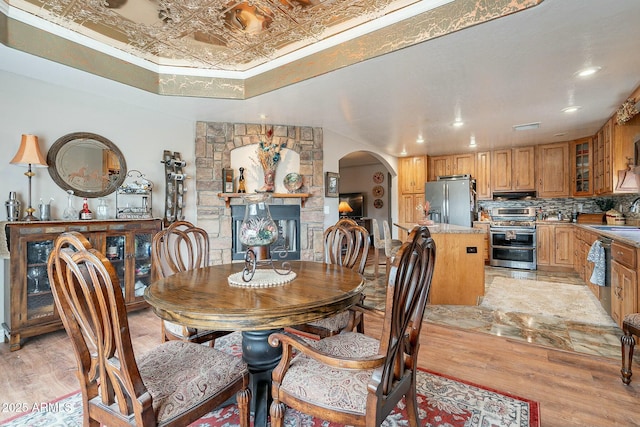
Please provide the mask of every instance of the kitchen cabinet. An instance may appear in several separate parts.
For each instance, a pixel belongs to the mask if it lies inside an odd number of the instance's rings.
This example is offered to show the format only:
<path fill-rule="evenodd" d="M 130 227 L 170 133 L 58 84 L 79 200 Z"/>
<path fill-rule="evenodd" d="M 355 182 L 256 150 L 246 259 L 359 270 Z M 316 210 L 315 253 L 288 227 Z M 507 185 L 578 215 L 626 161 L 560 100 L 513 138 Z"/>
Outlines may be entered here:
<path fill-rule="evenodd" d="M 428 181 L 436 181 L 438 176 L 457 175 L 468 174 L 475 178 L 476 172 L 476 156 L 472 153 L 467 153 L 463 154 L 457 154 L 442 156 L 429 156 L 429 168 Z"/>
<path fill-rule="evenodd" d="M 416 223 L 419 219 L 423 219 L 422 210 L 417 207 L 423 206 L 425 201 L 425 182 L 427 174 L 427 160 L 426 156 L 414 156 L 400 159 L 399 166 L 399 175 L 400 189 L 398 209 L 399 222 L 410 223 Z M 399 230 L 399 237 L 402 241 L 407 237 L 407 233 L 403 230 Z"/>
<path fill-rule="evenodd" d="M 438 176 L 444 176 L 452 174 L 452 156 L 448 155 L 444 156 L 429 156 L 428 181 L 436 181 Z"/>
<path fill-rule="evenodd" d="M 418 208 L 425 205 L 425 196 L 423 192 L 422 194 L 403 194 L 400 196 L 399 213 L 399 223 L 405 223 L 416 224 L 418 221 L 423 219 L 422 209 Z M 403 241 L 408 237 L 408 233 L 402 229 L 398 229 L 398 238 Z"/>
<path fill-rule="evenodd" d="M 491 180 L 493 192 L 500 191 L 524 191 L 535 190 L 535 147 L 531 146 L 501 150 L 496 150 L 492 152 L 491 167 L 492 171 Z"/>
<path fill-rule="evenodd" d="M 574 246 L 573 225 L 569 224 L 536 224 L 537 254 L 537 263 L 538 269 L 561 271 L 573 270 L 574 258 Z"/>
<path fill-rule="evenodd" d="M 127 309 L 132 310 L 148 307 L 143 297 L 144 288 L 151 283 L 151 242 L 153 237 L 161 228 L 161 219 L 143 220 L 76 221 L 70 222 L 55 221 L 45 222 L 22 222 L 10 223 L 6 225 L 10 258 L 5 261 L 5 271 L 9 271 L 9 276 L 5 283 L 5 317 L 3 325 L 5 335 L 9 338 L 11 351 L 20 350 L 22 338 L 39 335 L 59 329 L 63 326 L 56 310 L 47 273 L 47 260 L 56 238 L 60 233 L 68 231 L 77 231 L 85 235 L 92 245 L 110 260 L 118 276 Z"/>
<path fill-rule="evenodd" d="M 624 189 L 617 188 L 619 179 L 625 174 L 618 173 L 626 170 L 629 162 L 633 162 L 635 158 L 635 151 L 634 142 L 640 132 L 640 114 L 622 125 L 617 124 L 614 117 L 607 121 L 603 127 L 597 132 L 593 142 L 593 159 L 594 193 L 598 195 L 613 194 L 635 193 L 639 190 L 635 187 Z"/>
<path fill-rule="evenodd" d="M 593 195 L 593 187 L 592 146 L 593 138 L 589 137 L 573 141 L 570 145 L 570 159 L 571 165 L 570 176 L 571 196 L 589 196 Z"/>
<path fill-rule="evenodd" d="M 537 186 L 537 196 L 553 198 L 556 197 L 568 197 L 570 192 L 569 179 L 569 142 L 561 142 L 563 143 L 544 144 L 536 146 Z"/>
<path fill-rule="evenodd" d="M 621 328 L 624 317 L 628 314 L 638 312 L 638 295 L 637 272 L 637 249 L 633 247 L 614 241 L 611 246 L 611 317 Z"/>
<path fill-rule="evenodd" d="M 483 251 L 485 264 L 488 264 L 489 260 L 489 248 L 490 226 L 490 222 L 484 222 L 474 221 L 473 228 L 476 228 L 484 230 L 484 240 Z"/>
<path fill-rule="evenodd" d="M 424 193 L 426 178 L 426 167 L 427 165 L 426 156 L 417 156 L 413 157 L 401 158 L 399 166 L 400 193 L 406 193 L 411 194 L 420 193 Z"/>
<path fill-rule="evenodd" d="M 491 152 L 487 151 L 488 152 L 480 152 L 476 154 L 476 191 L 478 200 L 492 200 L 491 183 Z"/>

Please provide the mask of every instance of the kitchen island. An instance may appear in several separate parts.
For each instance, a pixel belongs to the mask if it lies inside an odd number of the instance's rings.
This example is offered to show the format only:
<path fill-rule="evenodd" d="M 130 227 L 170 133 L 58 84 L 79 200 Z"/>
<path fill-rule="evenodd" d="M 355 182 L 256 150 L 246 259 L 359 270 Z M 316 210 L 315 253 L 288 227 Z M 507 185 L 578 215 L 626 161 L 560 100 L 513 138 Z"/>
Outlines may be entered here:
<path fill-rule="evenodd" d="M 428 227 L 436 244 L 436 260 L 429 304 L 450 305 L 478 305 L 480 297 L 484 296 L 485 287 L 484 258 L 483 248 L 486 231 L 482 229 L 439 223 Z M 410 230 L 418 224 L 405 223 L 393 224 L 401 229 Z"/>

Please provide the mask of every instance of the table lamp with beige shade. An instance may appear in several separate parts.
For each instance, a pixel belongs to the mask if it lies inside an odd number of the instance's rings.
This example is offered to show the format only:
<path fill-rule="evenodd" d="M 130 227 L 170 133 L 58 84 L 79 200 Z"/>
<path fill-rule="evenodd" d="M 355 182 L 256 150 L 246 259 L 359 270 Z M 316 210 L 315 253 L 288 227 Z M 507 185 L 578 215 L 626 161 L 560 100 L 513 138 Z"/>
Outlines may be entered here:
<path fill-rule="evenodd" d="M 341 201 L 339 204 L 338 209 L 339 213 L 343 216 L 347 214 L 348 213 L 353 212 L 353 208 L 345 201 Z"/>
<path fill-rule="evenodd" d="M 22 134 L 21 143 L 18 151 L 10 163 L 20 165 L 25 165 L 29 168 L 25 174 L 28 178 L 28 207 L 26 210 L 26 215 L 23 219 L 23 221 L 34 221 L 39 219 L 32 214 L 36 211 L 32 206 L 31 178 L 36 174 L 32 170 L 32 166 L 41 167 L 47 167 L 46 159 L 42 154 L 39 147 L 37 136 L 29 134 Z"/>

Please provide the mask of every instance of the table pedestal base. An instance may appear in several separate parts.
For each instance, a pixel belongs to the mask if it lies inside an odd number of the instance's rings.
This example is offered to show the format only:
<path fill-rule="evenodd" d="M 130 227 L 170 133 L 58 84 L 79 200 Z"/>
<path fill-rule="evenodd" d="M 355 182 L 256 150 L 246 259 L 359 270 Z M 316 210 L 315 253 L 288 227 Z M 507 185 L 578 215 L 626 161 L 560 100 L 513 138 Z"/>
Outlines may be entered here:
<path fill-rule="evenodd" d="M 266 427 L 270 405 L 272 400 L 271 395 L 272 371 L 279 362 L 282 355 L 282 350 L 281 346 L 275 348 L 270 346 L 268 342 L 268 338 L 270 334 L 283 331 L 282 329 L 272 329 L 274 330 L 256 331 L 242 331 L 242 349 L 243 359 L 247 364 L 251 379 L 252 397 L 252 406 L 254 409 L 254 427 Z"/>

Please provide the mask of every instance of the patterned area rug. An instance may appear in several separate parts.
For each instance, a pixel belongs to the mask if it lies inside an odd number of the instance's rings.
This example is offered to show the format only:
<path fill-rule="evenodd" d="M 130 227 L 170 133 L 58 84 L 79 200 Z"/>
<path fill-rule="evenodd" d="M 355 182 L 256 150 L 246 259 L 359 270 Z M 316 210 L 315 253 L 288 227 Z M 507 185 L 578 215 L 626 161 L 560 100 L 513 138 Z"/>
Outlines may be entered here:
<path fill-rule="evenodd" d="M 489 286 L 480 306 L 485 308 L 507 312 L 515 312 L 543 316 L 560 318 L 568 321 L 609 326 L 615 326 L 614 322 L 607 314 L 587 286 L 534 280 L 496 277 Z"/>
<path fill-rule="evenodd" d="M 417 374 L 417 385 L 420 422 L 420 426 L 441 427 L 484 426 L 491 427 L 539 427 L 539 407 L 537 402 L 493 390 L 457 379 L 443 376 L 437 373 L 419 370 Z M 77 392 L 51 402 L 34 405 L 28 408 L 22 408 L 27 413 L 6 421 L 2 426 L 19 427 L 51 426 L 64 427 L 82 426 L 82 405 L 80 393 Z M 240 425 L 236 405 L 230 405 L 211 412 L 190 426 L 197 427 L 228 427 Z M 311 417 L 294 410 L 287 410 L 285 417 L 285 427 L 337 427 L 338 425 Z M 216 340 L 216 347 L 236 355 L 241 351 L 241 338 L 238 332 Z M 381 425 L 387 427 L 404 426 L 408 425 L 402 401 Z"/>

